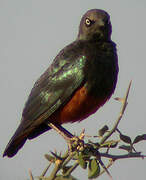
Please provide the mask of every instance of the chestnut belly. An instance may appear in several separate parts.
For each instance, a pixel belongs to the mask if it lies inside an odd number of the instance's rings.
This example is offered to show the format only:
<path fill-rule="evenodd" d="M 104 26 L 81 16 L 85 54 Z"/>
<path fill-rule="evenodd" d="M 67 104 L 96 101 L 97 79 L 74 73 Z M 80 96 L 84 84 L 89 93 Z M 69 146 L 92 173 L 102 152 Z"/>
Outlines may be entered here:
<path fill-rule="evenodd" d="M 86 118 L 90 115 L 96 112 L 109 98 L 109 95 L 108 97 L 96 98 L 88 94 L 88 93 L 85 87 L 84 86 L 82 87 L 76 91 L 72 98 L 71 98 L 69 102 L 62 107 L 49 118 L 50 120 L 59 124 L 63 124 L 64 123 L 80 121 Z"/>

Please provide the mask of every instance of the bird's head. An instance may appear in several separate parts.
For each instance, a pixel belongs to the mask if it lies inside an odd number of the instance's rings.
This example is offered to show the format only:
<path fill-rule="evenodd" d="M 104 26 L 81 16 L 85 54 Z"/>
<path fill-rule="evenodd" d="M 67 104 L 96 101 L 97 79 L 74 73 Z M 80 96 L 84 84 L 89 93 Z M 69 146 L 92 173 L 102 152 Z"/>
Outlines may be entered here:
<path fill-rule="evenodd" d="M 82 18 L 80 23 L 79 30 L 78 39 L 83 40 L 110 40 L 111 36 L 112 27 L 111 26 L 110 17 L 107 12 L 104 11 L 99 9 L 93 9 L 88 11 L 87 11 Z"/>

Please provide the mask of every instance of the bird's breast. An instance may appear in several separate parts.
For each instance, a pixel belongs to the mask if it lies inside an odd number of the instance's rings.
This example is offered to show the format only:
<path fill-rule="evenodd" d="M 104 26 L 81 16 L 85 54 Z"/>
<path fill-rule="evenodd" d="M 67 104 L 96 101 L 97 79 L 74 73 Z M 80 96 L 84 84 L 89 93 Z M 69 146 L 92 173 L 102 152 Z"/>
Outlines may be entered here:
<path fill-rule="evenodd" d="M 71 99 L 69 100 L 67 104 L 66 104 L 58 110 L 58 112 L 52 115 L 50 118 L 52 121 L 61 124 L 71 122 L 81 121 L 82 120 L 86 118 L 90 115 L 96 112 L 99 108 L 101 106 L 107 101 L 109 97 L 105 96 L 106 97 L 96 98 L 92 97 L 94 96 L 89 95 L 88 91 L 85 86 L 83 86 L 75 92 Z"/>
<path fill-rule="evenodd" d="M 56 112 L 49 117 L 49 120 L 61 124 L 65 123 L 72 122 L 80 121 L 86 118 L 90 115 L 94 113 L 109 99 L 114 91 L 117 80 L 118 67 L 116 63 L 117 60 L 113 50 L 112 45 L 106 44 L 105 45 L 104 49 L 100 48 L 98 48 L 98 46 L 91 44 L 87 44 L 89 45 L 85 48 L 85 52 L 86 62 L 83 68 L 85 80 L 86 81 L 85 85 L 76 90 L 71 96 L 67 103 L 66 104 L 61 106 Z"/>

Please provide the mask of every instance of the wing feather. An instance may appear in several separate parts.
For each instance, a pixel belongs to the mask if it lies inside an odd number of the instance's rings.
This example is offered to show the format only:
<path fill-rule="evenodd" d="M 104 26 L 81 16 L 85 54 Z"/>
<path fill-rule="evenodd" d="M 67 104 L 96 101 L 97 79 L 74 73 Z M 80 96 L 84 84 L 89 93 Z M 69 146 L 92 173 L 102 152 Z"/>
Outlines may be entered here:
<path fill-rule="evenodd" d="M 64 50 L 61 55 L 56 58 L 54 62 L 47 70 L 39 79 L 34 85 L 34 86 L 25 105 L 22 116 L 22 120 L 21 124 L 23 122 L 25 128 L 27 128 L 31 126 L 31 125 L 36 126 L 44 121 L 63 104 L 69 100 L 69 99 L 72 95 L 84 82 L 84 68 L 86 60 L 86 57 L 81 55 L 75 58 L 71 56 L 67 57 L 66 53 L 65 55 L 64 54 Z"/>
<path fill-rule="evenodd" d="M 72 53 L 72 47 L 76 49 L 76 46 L 65 47 L 68 49 L 63 49 L 58 55 L 53 62 L 53 63 L 45 72 L 36 82 L 30 94 L 23 110 L 21 122 L 16 131 L 10 140 L 4 152 L 3 156 L 13 157 L 24 144 L 27 138 L 31 139 L 46 131 L 48 128 L 42 125 L 46 119 L 62 105 L 66 103 L 71 97 L 76 90 L 83 84 L 85 79 L 84 68 L 86 60 L 86 57 L 82 55 L 78 52 L 76 53 Z"/>

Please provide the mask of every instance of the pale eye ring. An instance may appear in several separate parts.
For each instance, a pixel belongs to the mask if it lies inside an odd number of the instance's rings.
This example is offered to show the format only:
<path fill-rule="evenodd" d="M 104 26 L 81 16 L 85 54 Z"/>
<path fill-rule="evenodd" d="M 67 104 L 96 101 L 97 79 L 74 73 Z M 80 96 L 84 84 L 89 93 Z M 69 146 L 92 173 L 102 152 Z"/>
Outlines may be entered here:
<path fill-rule="evenodd" d="M 85 24 L 88 28 L 92 23 L 92 21 L 88 18 L 86 18 L 85 20 Z"/>

